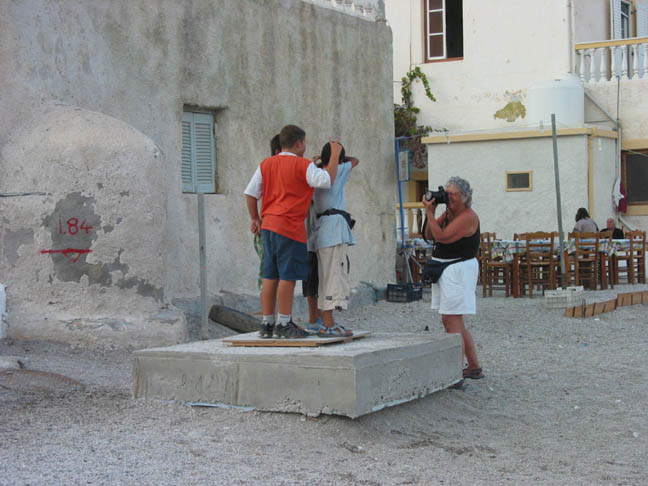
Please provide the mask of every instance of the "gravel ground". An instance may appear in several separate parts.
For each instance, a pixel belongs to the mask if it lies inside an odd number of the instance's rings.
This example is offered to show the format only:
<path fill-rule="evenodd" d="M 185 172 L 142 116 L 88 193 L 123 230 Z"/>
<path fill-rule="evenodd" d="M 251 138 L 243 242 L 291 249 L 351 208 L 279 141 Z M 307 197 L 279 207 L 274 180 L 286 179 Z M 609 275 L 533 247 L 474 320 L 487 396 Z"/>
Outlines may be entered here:
<path fill-rule="evenodd" d="M 461 390 L 447 390 L 354 420 L 326 415 L 314 419 L 295 414 L 251 412 L 217 408 L 194 408 L 180 403 L 134 400 L 130 396 L 131 366 L 128 350 L 91 351 L 53 343 L 0 340 L 0 356 L 19 356 L 28 369 L 60 374 L 75 381 L 36 380 L 10 381 L 6 371 L 0 385 L 0 485 L 114 484 L 377 485 L 428 484 L 451 485 L 516 484 L 587 485 L 644 485 L 648 483 L 648 368 L 644 361 L 647 343 L 648 305 L 633 305 L 589 319 L 562 318 L 562 310 L 545 310 L 542 298 L 478 298 L 478 315 L 465 319 L 475 339 L 486 379 L 470 382 Z M 339 321 L 351 328 L 390 332 L 442 332 L 440 318 L 429 310 L 429 293 L 423 301 L 405 304 L 384 302 L 342 314 Z M 620 286 L 612 290 L 585 293 L 588 303 L 613 298 L 619 292 L 648 290 L 648 285 Z M 226 328 L 212 324 L 213 337 L 231 334 Z"/>

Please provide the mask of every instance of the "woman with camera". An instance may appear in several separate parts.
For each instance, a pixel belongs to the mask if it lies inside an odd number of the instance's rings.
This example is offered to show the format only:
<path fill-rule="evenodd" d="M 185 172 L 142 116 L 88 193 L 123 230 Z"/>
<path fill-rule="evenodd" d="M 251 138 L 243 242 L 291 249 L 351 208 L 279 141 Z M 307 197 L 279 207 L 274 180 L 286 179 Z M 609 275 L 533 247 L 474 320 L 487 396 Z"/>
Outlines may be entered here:
<path fill-rule="evenodd" d="M 445 190 L 427 194 L 422 198 L 427 220 L 423 230 L 424 238 L 434 240 L 433 260 L 452 263 L 444 268 L 437 282 L 432 284 L 432 309 L 439 309 L 446 332 L 460 334 L 462 339 L 462 351 L 467 361 L 467 367 L 463 369 L 463 378 L 479 379 L 484 377 L 477 356 L 476 348 L 472 335 L 464 326 L 463 314 L 476 314 L 476 297 L 475 292 L 479 269 L 477 258 L 480 245 L 480 227 L 478 215 L 471 209 L 472 197 L 472 189 L 467 181 L 458 177 L 451 177 L 446 184 Z M 446 210 L 437 218 L 435 213 L 438 203 L 446 203 Z M 460 387 L 463 383 L 462 379 L 455 387 Z"/>

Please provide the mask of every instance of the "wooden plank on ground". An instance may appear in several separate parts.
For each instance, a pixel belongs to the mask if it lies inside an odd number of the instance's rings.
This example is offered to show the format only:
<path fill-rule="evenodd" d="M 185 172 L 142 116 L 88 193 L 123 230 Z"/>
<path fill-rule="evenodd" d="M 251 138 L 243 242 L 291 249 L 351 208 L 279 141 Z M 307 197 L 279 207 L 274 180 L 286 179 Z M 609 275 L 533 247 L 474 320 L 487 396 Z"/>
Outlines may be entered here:
<path fill-rule="evenodd" d="M 642 303 L 644 304 L 648 304 L 648 291 L 643 291 L 642 294 Z"/>
<path fill-rule="evenodd" d="M 605 308 L 606 302 L 598 302 L 594 304 L 594 315 L 598 315 L 603 313 L 605 312 Z"/>
<path fill-rule="evenodd" d="M 564 317 L 574 317 L 575 308 L 573 307 L 569 307 L 565 309 Z"/>
<path fill-rule="evenodd" d="M 632 304 L 634 305 L 643 303 L 642 302 L 642 292 L 633 292 L 632 295 Z"/>
<path fill-rule="evenodd" d="M 335 343 L 343 343 L 350 342 L 354 339 L 365 337 L 370 334 L 370 331 L 354 331 L 353 336 L 347 337 L 339 337 L 323 338 L 316 336 L 311 336 L 299 339 L 260 338 L 257 331 L 255 332 L 228 337 L 223 339 L 223 343 L 228 343 L 233 346 L 248 347 L 312 347 Z"/>
<path fill-rule="evenodd" d="M 594 313 L 594 304 L 589 304 L 585 306 L 584 318 L 585 317 L 592 317 Z"/>
<path fill-rule="evenodd" d="M 621 293 L 617 295 L 617 307 L 632 305 L 632 294 L 630 293 Z"/>
<path fill-rule="evenodd" d="M 575 307 L 574 308 L 574 316 L 572 317 L 583 317 L 584 315 L 584 306 L 577 306 Z"/>
<path fill-rule="evenodd" d="M 612 299 L 604 302 L 605 306 L 604 312 L 610 312 L 615 310 L 616 308 L 617 303 L 616 299 Z"/>

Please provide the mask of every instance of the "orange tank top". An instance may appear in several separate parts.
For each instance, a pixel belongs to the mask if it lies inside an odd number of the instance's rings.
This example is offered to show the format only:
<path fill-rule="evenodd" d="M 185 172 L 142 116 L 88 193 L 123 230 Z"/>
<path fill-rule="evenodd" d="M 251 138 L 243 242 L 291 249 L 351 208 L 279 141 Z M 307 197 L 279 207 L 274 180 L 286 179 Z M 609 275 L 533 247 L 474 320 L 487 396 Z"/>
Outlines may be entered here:
<path fill-rule="evenodd" d="M 264 160 L 260 166 L 263 184 L 262 208 L 261 212 L 262 228 L 269 230 L 296 241 L 306 243 L 307 239 L 304 221 L 307 215 L 314 189 L 308 185 L 306 178 L 306 171 L 310 163 L 306 158 L 288 155 L 275 155 Z"/>

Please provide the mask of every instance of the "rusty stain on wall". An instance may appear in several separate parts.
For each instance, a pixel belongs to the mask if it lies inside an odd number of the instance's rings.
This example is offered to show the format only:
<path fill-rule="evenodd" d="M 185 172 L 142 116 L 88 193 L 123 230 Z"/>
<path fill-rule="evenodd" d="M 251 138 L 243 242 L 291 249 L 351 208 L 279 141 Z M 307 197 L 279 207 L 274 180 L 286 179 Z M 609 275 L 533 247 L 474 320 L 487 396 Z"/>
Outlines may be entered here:
<path fill-rule="evenodd" d="M 494 118 L 506 120 L 508 122 L 513 122 L 519 118 L 524 118 L 526 114 L 526 109 L 524 105 L 519 101 L 511 101 L 503 108 L 499 110 L 494 114 Z"/>

